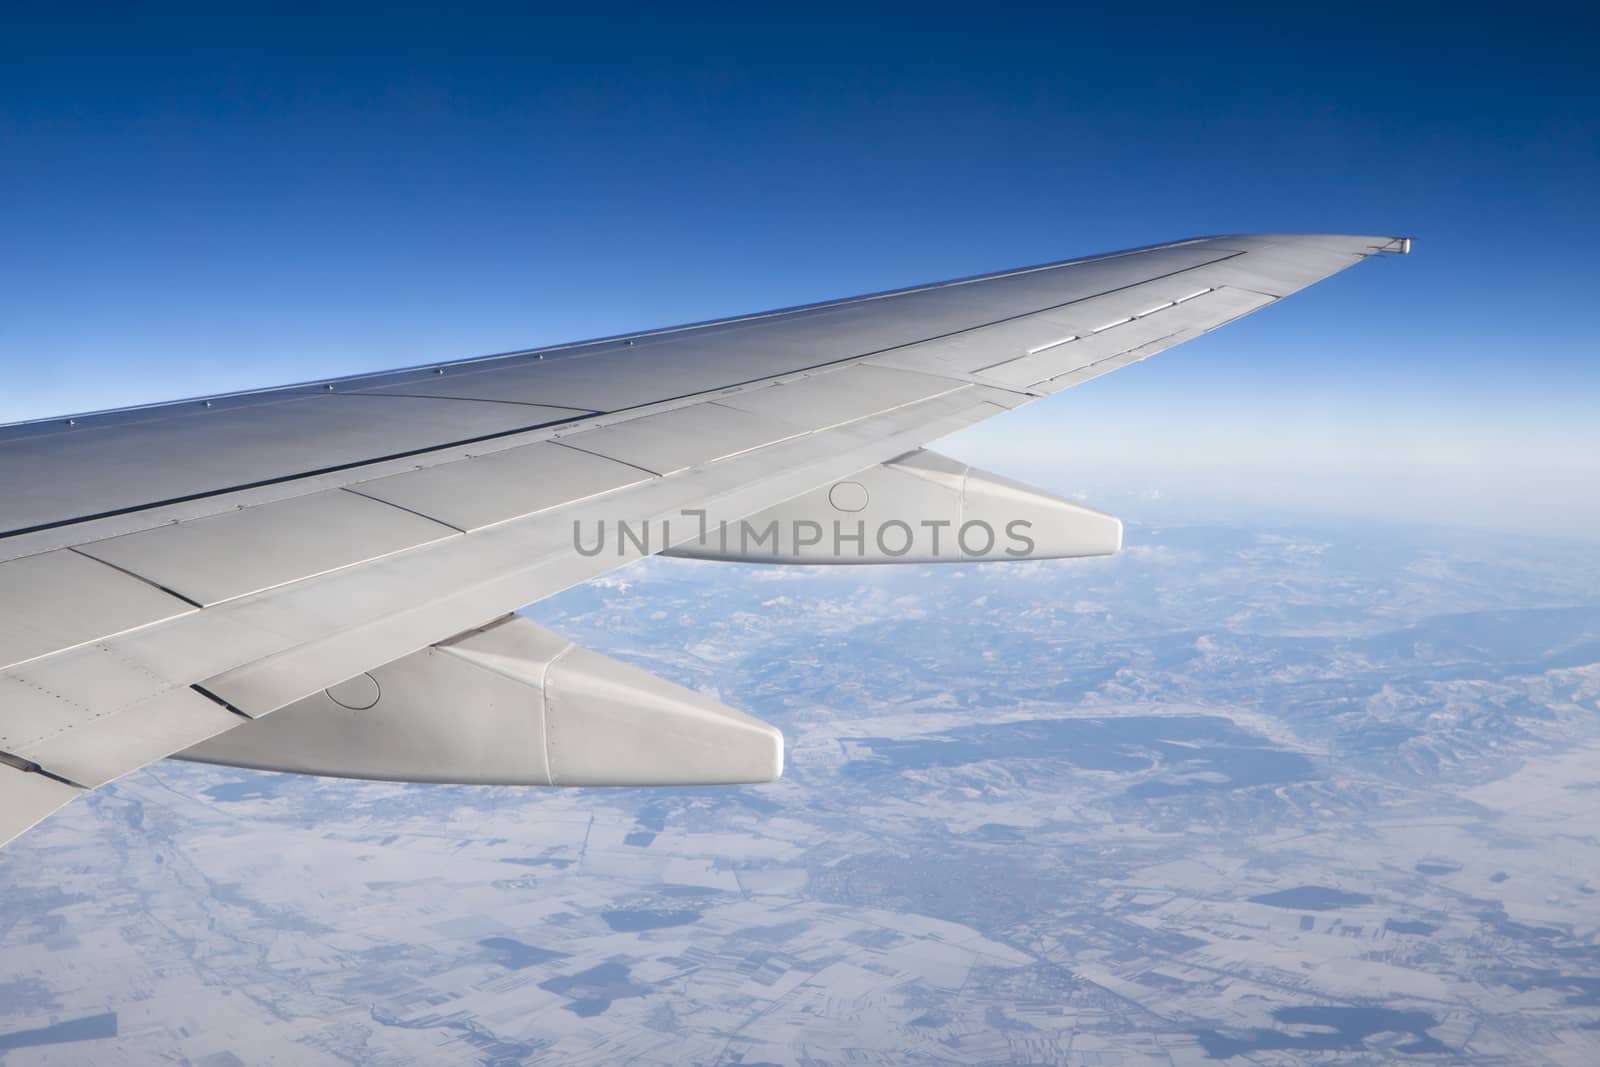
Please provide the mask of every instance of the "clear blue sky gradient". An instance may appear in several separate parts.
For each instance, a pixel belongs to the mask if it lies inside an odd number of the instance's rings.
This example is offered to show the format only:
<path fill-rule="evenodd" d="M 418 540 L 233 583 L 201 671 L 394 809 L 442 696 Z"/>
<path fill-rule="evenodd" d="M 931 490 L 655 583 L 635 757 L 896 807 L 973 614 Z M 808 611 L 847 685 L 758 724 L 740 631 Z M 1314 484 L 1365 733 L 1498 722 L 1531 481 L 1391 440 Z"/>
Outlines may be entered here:
<path fill-rule="evenodd" d="M 1571 496 L 1573 472 L 1595 471 L 1600 369 L 1592 317 L 1600 211 L 1600 34 L 1572 8 L 1403 12 L 1401 7 L 1236 10 L 1194 4 L 1121 18 L 1041 6 L 960 9 L 831 7 L 609 11 L 603 17 L 362 11 L 333 16 L 222 17 L 200 13 L 8 14 L 0 38 L 0 370 L 0 420 L 36 417 L 484 353 L 779 306 L 1191 236 L 1248 230 L 1414 234 L 1415 256 L 1365 265 L 1254 318 L 1011 418 L 971 442 L 979 452 L 1033 439 L 1093 459 L 1206 464 L 1222 475 L 1275 441 L 1282 456 L 1350 466 L 1467 470 L 1496 455 L 1508 483 L 1554 472 L 1553 494 Z"/>

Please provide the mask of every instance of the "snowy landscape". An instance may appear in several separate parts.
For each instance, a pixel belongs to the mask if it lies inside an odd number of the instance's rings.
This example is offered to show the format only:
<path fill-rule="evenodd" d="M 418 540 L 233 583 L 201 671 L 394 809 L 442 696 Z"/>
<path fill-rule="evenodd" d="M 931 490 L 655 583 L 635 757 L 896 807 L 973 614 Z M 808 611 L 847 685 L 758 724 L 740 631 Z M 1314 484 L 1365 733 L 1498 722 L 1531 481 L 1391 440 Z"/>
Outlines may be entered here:
<path fill-rule="evenodd" d="M 456 788 L 343 782 L 162 762 L 74 805 L 0 853 L 0 1061 L 9 1064 L 504 1064 L 1349 1063 L 1591 1064 L 1600 1060 L 1600 575 L 1591 547 L 1494 535 L 1321 522 L 1207 524 L 1151 503 L 1115 559 L 964 567 L 783 569 L 653 560 L 536 606 L 528 613 L 553 629 L 778 723 L 790 742 L 785 779 L 761 788 L 640 791 Z"/>

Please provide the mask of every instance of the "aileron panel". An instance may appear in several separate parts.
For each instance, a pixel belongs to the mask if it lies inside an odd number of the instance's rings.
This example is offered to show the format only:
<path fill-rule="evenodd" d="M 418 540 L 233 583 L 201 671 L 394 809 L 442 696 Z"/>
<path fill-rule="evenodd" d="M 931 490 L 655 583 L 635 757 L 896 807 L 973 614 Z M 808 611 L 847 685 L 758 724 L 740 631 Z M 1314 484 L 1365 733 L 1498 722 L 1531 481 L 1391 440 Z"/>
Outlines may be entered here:
<path fill-rule="evenodd" d="M 196 610 L 194 606 L 114 568 L 68 550 L 59 550 L 0 563 L 0 670 L 43 656 L 183 615 Z"/>
<path fill-rule="evenodd" d="M 962 389 L 962 382 L 912 371 L 864 364 L 824 372 L 727 397 L 720 402 L 761 418 L 790 420 L 808 430 L 825 429 Z"/>
<path fill-rule="evenodd" d="M 356 484 L 350 490 L 395 505 L 469 532 L 645 481 L 652 474 L 637 467 L 552 442 L 541 442 Z"/>
<path fill-rule="evenodd" d="M 459 534 L 457 530 L 376 500 L 343 490 L 332 490 L 170 525 L 81 546 L 76 550 L 134 574 L 205 607 Z"/>
<path fill-rule="evenodd" d="M 789 438 L 803 431 L 781 419 L 755 415 L 720 403 L 703 402 L 560 437 L 559 444 L 609 458 L 661 476 L 710 462 Z"/>

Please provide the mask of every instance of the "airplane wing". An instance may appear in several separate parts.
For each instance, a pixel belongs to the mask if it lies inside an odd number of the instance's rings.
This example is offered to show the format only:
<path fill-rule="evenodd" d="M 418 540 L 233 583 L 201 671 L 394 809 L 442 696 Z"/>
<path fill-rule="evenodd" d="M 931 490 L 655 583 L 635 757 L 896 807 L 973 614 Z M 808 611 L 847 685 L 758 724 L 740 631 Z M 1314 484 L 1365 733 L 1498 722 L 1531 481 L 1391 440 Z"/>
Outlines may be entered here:
<path fill-rule="evenodd" d="M 925 442 L 1175 346 L 1380 252 L 1409 252 L 1409 240 L 1388 237 L 1259 235 L 1205 238 L 703 324 L 409 369 L 0 427 L 0 844 L 83 792 L 171 754 L 226 764 L 396 780 L 548 784 L 664 784 L 771 780 L 781 771 L 782 739 L 770 725 L 589 651 L 508 613 L 651 553 L 764 562 L 836 563 L 1065 557 L 1115 552 L 1122 534 L 1117 520 L 920 449 Z"/>

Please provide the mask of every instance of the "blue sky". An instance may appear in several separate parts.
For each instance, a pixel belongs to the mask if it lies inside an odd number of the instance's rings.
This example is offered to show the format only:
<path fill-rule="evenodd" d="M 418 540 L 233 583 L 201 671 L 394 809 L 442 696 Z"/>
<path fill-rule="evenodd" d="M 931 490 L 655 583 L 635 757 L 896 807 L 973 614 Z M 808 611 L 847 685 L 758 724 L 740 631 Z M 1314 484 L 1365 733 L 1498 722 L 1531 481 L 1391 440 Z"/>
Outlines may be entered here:
<path fill-rule="evenodd" d="M 741 8 L 610 10 L 596 17 L 345 10 L 340 16 L 212 16 L 191 11 L 10 16 L 0 41 L 1 421 L 41 416 L 501 350 L 741 312 L 1203 234 L 1263 230 L 1399 233 L 1418 238 L 1411 259 L 1365 264 L 1266 313 L 951 442 L 992 466 L 1065 484 L 1215 495 L 1583 535 L 1600 529 L 1592 486 L 1600 481 L 1600 360 L 1590 323 L 1600 177 L 1596 30 L 1523 5 L 1511 13 L 1343 7 L 1302 14 L 1193 5 L 1116 17 L 1023 6 L 972 10 L 824 5 L 763 13 Z"/>

